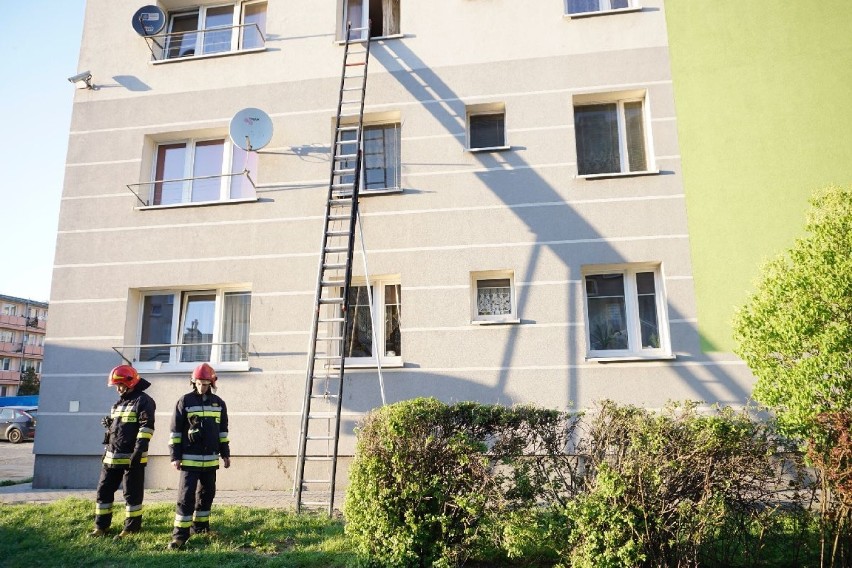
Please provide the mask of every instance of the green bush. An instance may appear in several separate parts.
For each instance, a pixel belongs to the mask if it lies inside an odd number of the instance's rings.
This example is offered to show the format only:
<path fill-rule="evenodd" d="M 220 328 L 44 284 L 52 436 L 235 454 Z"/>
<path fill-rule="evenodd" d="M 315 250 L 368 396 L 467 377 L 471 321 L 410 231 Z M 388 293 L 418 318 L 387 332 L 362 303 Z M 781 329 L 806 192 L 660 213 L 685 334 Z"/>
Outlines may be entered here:
<path fill-rule="evenodd" d="M 346 531 L 367 564 L 373 563 L 384 566 L 449 566 L 461 564 L 470 558 L 492 558 L 504 554 L 500 549 L 506 543 L 514 551 L 527 546 L 517 531 L 503 531 L 505 516 L 514 513 L 514 519 L 545 501 L 542 495 L 562 491 L 564 468 L 554 471 L 553 460 L 522 459 L 532 455 L 564 455 L 563 450 L 572 422 L 557 411 L 524 407 L 510 408 L 466 402 L 449 406 L 431 398 L 420 398 L 386 406 L 370 414 L 359 427 L 355 459 L 350 470 L 350 484 L 345 503 Z"/>
<path fill-rule="evenodd" d="M 584 444 L 587 469 L 584 492 L 569 508 L 574 527 L 570 557 L 572 566 L 647 565 L 651 566 L 740 565 L 758 561 L 760 548 L 775 528 L 773 520 L 781 502 L 779 491 L 789 489 L 789 480 L 773 459 L 778 442 L 769 423 L 752 419 L 746 411 L 736 412 L 728 407 L 711 413 L 700 414 L 695 403 L 671 404 L 659 413 L 605 401 L 591 420 Z M 797 504 L 787 495 L 785 505 L 796 510 Z M 720 543 L 737 543 L 736 549 L 721 547 Z"/>

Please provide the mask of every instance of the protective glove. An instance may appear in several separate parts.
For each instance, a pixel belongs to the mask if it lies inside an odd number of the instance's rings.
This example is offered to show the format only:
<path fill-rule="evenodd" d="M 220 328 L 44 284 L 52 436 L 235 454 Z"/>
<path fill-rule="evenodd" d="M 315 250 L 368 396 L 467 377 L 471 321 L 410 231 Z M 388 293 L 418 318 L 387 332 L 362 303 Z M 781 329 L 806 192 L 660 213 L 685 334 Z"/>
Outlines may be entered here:
<path fill-rule="evenodd" d="M 143 452 L 137 449 L 131 456 L 130 464 L 129 465 L 129 469 L 135 469 L 141 467 L 141 461 Z"/>
<path fill-rule="evenodd" d="M 111 416 L 107 415 L 108 416 L 105 416 L 101 419 L 101 423 L 103 427 L 109 429 L 112 423 L 113 423 L 113 419 Z"/>

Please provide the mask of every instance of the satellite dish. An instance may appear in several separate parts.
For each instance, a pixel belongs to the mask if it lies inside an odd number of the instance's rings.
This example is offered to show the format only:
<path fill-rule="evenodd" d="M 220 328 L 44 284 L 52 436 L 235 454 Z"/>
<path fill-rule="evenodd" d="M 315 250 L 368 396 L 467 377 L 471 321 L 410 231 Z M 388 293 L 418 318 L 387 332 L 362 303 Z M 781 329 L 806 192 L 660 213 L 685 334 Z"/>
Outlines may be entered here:
<path fill-rule="evenodd" d="M 272 121 L 266 113 L 256 108 L 245 108 L 236 113 L 230 122 L 229 133 L 231 139 L 234 144 L 245 151 L 254 151 L 263 148 L 270 142 L 273 131 Z"/>
<path fill-rule="evenodd" d="M 164 28 L 166 21 L 164 12 L 158 7 L 154 5 L 149 5 L 138 9 L 132 18 L 132 25 L 137 34 L 144 37 L 154 35 L 158 33 Z"/>

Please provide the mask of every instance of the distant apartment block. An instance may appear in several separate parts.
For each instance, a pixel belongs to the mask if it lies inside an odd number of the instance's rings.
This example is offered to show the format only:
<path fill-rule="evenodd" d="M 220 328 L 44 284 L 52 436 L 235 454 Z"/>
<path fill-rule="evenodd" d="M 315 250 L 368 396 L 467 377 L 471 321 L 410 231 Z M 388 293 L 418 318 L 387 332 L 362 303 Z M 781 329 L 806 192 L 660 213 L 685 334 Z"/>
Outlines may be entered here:
<path fill-rule="evenodd" d="M 48 313 L 48 303 L 4 295 L 0 295 L 0 396 L 13 396 L 17 394 L 22 375 L 29 369 L 34 369 L 38 377 L 41 375 L 44 349 L 44 342 Z"/>

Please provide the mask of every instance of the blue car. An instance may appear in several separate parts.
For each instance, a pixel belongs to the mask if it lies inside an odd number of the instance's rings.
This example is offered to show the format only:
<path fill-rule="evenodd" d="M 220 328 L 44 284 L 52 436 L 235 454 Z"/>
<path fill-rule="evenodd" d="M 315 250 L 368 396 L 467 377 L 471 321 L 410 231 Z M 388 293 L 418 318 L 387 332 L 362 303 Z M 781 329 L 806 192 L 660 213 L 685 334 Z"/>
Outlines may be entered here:
<path fill-rule="evenodd" d="M 0 407 L 0 439 L 15 443 L 34 439 L 37 413 L 38 408 L 30 406 L 9 406 L 5 407 Z"/>

